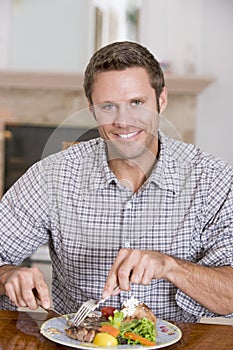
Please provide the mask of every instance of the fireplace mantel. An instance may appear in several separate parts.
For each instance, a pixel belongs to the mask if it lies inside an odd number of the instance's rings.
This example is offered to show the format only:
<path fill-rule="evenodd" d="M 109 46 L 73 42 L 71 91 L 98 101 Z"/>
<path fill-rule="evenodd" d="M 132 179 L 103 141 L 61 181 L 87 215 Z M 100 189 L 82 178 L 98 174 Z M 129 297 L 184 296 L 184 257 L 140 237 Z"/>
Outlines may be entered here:
<path fill-rule="evenodd" d="M 80 73 L 62 73 L 40 72 L 7 71 L 0 71 L 0 88 L 44 89 L 49 90 L 59 90 L 82 91 L 83 87 L 83 75 Z M 200 75 L 170 75 L 165 76 L 167 88 L 170 94 L 188 95 L 196 95 L 200 93 L 210 84 L 214 81 L 214 78 L 210 76 Z"/>

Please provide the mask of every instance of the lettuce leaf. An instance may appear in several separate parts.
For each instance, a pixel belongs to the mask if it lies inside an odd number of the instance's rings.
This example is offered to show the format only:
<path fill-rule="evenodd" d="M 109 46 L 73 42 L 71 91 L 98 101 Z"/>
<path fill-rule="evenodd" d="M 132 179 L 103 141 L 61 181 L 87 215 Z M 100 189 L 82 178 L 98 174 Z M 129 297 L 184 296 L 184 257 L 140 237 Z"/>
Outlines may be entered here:
<path fill-rule="evenodd" d="M 129 344 L 137 344 L 138 342 L 139 341 L 134 341 L 124 337 L 124 333 L 128 332 L 132 332 L 154 342 L 156 341 L 156 333 L 155 324 L 151 321 L 145 318 L 139 319 L 141 320 L 136 320 L 136 319 L 128 322 L 124 321 L 124 313 L 120 311 L 114 311 L 114 317 L 110 316 L 107 323 L 112 325 L 120 330 L 120 338 L 123 339 L 127 340 L 128 345 Z"/>

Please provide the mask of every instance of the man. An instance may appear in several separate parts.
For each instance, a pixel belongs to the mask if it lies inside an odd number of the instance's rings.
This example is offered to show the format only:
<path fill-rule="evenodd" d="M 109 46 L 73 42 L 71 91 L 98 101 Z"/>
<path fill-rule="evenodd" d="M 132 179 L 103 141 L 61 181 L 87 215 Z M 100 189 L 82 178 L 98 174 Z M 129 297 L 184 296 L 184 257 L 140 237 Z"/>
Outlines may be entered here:
<path fill-rule="evenodd" d="M 108 304 L 119 308 L 123 301 L 132 295 L 150 306 L 157 317 L 172 320 L 196 321 L 202 316 L 223 315 L 233 317 L 233 278 L 232 169 L 221 161 L 201 152 L 197 147 L 169 139 L 159 131 L 159 115 L 167 106 L 167 92 L 159 63 L 147 49 L 133 42 L 121 42 L 108 45 L 95 53 L 88 64 L 85 74 L 84 86 L 90 109 L 96 119 L 101 138 L 78 144 L 65 151 L 51 156 L 36 164 L 10 189 L 1 202 L 1 257 L 0 280 L 2 287 L 2 306 L 6 305 L 7 296 L 16 306 L 27 306 L 34 310 L 37 306 L 33 292 L 35 288 L 44 307 L 50 304 L 49 292 L 41 272 L 36 268 L 15 267 L 42 244 L 48 242 L 53 266 L 53 300 L 56 308 L 63 313 L 73 312 L 85 301 L 90 298 L 98 300 L 101 296 L 110 296 Z M 117 293 L 112 292 L 118 284 L 119 288 Z"/>

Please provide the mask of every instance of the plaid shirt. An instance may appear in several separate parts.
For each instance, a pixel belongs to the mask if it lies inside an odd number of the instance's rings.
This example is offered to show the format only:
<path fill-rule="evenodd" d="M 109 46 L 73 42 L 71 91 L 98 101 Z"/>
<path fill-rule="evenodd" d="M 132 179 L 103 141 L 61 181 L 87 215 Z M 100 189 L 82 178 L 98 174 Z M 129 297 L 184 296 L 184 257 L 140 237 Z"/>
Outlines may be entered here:
<path fill-rule="evenodd" d="M 157 250 L 192 262 L 207 266 L 233 265 L 232 205 L 232 169 L 221 161 L 200 151 L 197 147 L 170 139 L 160 134 L 160 153 L 158 161 L 150 176 L 139 190 L 135 193 L 122 185 L 108 167 L 104 141 L 99 138 L 78 144 L 66 150 L 48 157 L 31 167 L 4 196 L 0 205 L 1 218 L 0 227 L 0 264 L 20 264 L 22 260 L 31 255 L 39 246 L 48 242 L 53 268 L 53 282 L 52 291 L 55 307 L 62 313 L 74 312 L 88 298 L 99 299 L 109 270 L 120 248 Z M 131 285 L 131 292 L 122 292 L 117 296 L 109 298 L 107 304 L 119 308 L 124 300 L 132 296 L 146 303 L 159 318 L 170 320 L 195 321 L 204 316 L 215 316 L 185 294 L 171 283 L 163 279 L 153 279 L 149 285 Z M 7 297 L 1 296 L 0 301 L 3 308 L 7 306 Z"/>

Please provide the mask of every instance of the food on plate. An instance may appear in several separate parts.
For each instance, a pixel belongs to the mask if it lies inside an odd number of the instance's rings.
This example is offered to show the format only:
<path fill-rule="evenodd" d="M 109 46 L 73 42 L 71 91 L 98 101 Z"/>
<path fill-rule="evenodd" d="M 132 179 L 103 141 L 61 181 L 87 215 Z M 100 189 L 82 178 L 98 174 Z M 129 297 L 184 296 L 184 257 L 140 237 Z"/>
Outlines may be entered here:
<path fill-rule="evenodd" d="M 112 336 L 107 333 L 97 333 L 94 339 L 93 343 L 98 346 L 114 346 L 118 345 L 118 342 L 116 338 Z"/>
<path fill-rule="evenodd" d="M 53 327 L 49 327 L 48 329 L 47 327 L 47 331 L 52 334 L 62 334 L 62 331 L 58 329 Z"/>
<path fill-rule="evenodd" d="M 82 342 L 93 342 L 94 339 L 102 322 L 106 322 L 106 318 L 103 316 L 98 316 L 92 315 L 94 316 L 88 317 L 82 322 L 80 326 L 76 327 L 77 326 L 72 326 L 72 322 L 68 321 L 67 323 L 71 326 L 66 330 L 66 334 L 71 338 L 78 340 Z"/>
<path fill-rule="evenodd" d="M 107 320 L 109 316 L 113 316 L 114 314 L 114 310 L 115 312 L 116 308 L 109 306 L 104 306 L 103 308 L 102 306 L 101 312 L 104 317 L 106 317 Z"/>
<path fill-rule="evenodd" d="M 140 302 L 134 298 L 132 298 L 124 302 L 121 310 L 116 310 L 111 307 L 103 307 L 101 316 L 97 315 L 91 317 L 87 317 L 78 327 L 72 326 L 65 330 L 68 336 L 81 342 L 88 342 L 100 346 L 113 346 L 123 344 L 139 344 L 147 346 L 151 346 L 156 345 L 156 317 L 148 306 Z"/>
<path fill-rule="evenodd" d="M 143 303 L 139 303 L 138 300 L 132 297 L 132 298 L 123 303 L 123 307 L 122 312 L 124 313 L 125 317 L 125 321 L 129 321 L 133 319 L 137 319 L 139 320 L 143 318 L 145 318 L 152 321 L 152 322 L 156 323 L 156 318 L 152 311 L 151 310 L 147 305 Z"/>

